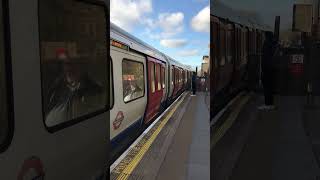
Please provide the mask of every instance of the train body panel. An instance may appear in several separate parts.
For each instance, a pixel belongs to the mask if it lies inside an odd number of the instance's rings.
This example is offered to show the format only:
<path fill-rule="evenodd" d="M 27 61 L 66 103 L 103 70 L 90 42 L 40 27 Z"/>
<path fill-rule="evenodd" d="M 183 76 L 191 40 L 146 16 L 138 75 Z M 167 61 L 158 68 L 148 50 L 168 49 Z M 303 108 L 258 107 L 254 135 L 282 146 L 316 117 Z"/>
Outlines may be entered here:
<path fill-rule="evenodd" d="M 0 8 L 2 8 L 0 17 L 1 29 L 0 42 L 1 46 L 0 63 L 0 76 L 5 78 L 5 86 L 1 78 L 0 101 L 1 105 L 0 116 L 0 167 L 1 171 L 0 178 L 4 180 L 45 178 L 49 180 L 54 179 L 91 179 L 105 171 L 107 159 L 106 134 L 106 119 L 107 111 L 104 107 L 99 105 L 102 111 L 86 116 L 81 113 L 82 118 L 54 119 L 49 120 L 50 114 L 54 108 L 47 112 L 48 96 L 46 85 L 54 85 L 54 80 L 50 81 L 46 78 L 52 74 L 54 78 L 63 74 L 56 70 L 54 60 L 50 58 L 57 48 L 66 48 L 64 45 L 69 43 L 78 47 L 95 46 L 85 40 L 91 40 L 99 44 L 107 43 L 106 35 L 106 18 L 107 12 L 104 11 L 104 5 L 99 6 L 91 3 L 76 2 L 67 0 L 63 1 L 39 1 L 35 0 L 25 1 L 11 0 L 2 2 Z M 79 36 L 79 22 L 81 9 L 87 9 L 91 17 L 95 19 L 95 24 L 100 31 L 94 36 L 83 33 Z M 107 77 L 107 70 L 105 62 L 100 60 L 107 58 L 106 53 L 98 58 L 89 53 L 91 61 L 85 62 L 90 64 L 89 72 L 93 74 L 93 69 Z M 61 24 L 65 25 L 69 23 L 65 17 L 72 18 L 75 26 L 71 27 L 73 34 L 63 31 L 59 31 L 58 25 L 51 20 L 57 18 Z M 93 59 L 104 68 L 103 71 L 92 64 Z M 100 92 L 93 95 L 103 99 L 106 95 Z M 73 14 L 61 14 L 63 8 L 67 11 L 71 10 Z M 85 96 L 83 101 L 92 105 Z M 106 46 L 99 50 L 107 51 Z M 6 140 L 5 145 L 3 139 L 4 135 Z M 52 26 L 48 28 L 48 21 Z M 9 104 L 4 100 L 9 99 Z M 75 41 L 72 37 L 78 37 Z M 6 65 L 2 67 L 4 60 Z M 78 54 L 82 59 L 84 56 Z M 47 68 L 52 68 L 50 72 Z M 60 111 L 56 111 L 57 116 Z"/>
<path fill-rule="evenodd" d="M 112 139 L 124 131 L 129 127 L 135 123 L 142 120 L 143 118 L 147 103 L 147 88 L 144 83 L 147 81 L 146 72 L 146 58 L 137 53 L 125 51 L 115 47 L 111 47 L 111 57 L 113 68 L 113 81 L 121 83 L 114 83 L 113 87 L 114 91 L 114 102 L 113 107 L 110 111 L 110 138 Z"/>

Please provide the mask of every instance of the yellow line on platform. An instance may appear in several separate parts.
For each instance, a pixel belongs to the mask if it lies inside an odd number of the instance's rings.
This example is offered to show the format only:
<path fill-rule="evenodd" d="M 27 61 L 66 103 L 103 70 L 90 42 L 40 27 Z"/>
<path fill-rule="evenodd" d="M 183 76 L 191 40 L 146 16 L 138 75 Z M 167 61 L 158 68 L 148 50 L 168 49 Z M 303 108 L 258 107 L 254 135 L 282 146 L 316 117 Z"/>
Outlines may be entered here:
<path fill-rule="evenodd" d="M 185 94 L 176 104 L 173 108 L 173 109 L 169 111 L 168 115 L 160 122 L 160 124 L 150 137 L 131 161 L 121 173 L 117 178 L 117 180 L 124 180 L 128 179 L 131 174 L 136 167 L 139 163 L 145 154 L 151 146 L 154 141 L 163 128 L 172 116 L 182 102 L 186 96 Z"/>
<path fill-rule="evenodd" d="M 233 111 L 232 112 L 229 116 L 225 123 L 221 125 L 221 127 L 216 131 L 218 132 L 214 132 L 214 134 L 212 138 L 212 143 L 211 147 L 213 147 L 224 135 L 227 131 L 233 124 L 237 118 L 239 113 L 241 112 L 242 108 L 248 101 L 250 97 L 251 96 L 246 95 L 240 102 L 237 106 L 237 108 Z"/>

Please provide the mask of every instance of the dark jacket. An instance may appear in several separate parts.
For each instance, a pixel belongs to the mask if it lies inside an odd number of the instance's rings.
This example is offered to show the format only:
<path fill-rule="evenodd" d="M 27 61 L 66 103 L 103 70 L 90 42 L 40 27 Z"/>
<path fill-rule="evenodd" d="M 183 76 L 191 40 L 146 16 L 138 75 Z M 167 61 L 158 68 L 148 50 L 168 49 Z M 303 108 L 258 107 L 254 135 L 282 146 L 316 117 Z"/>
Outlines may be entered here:
<path fill-rule="evenodd" d="M 60 77 L 53 82 L 51 87 L 49 90 L 47 103 L 48 103 L 46 110 L 46 114 L 47 116 L 53 109 L 59 113 L 63 113 L 67 116 L 66 119 L 72 119 L 87 113 L 89 112 L 93 112 L 100 109 L 102 104 L 105 100 L 101 99 L 101 95 L 103 94 L 103 87 L 92 79 L 85 75 L 80 81 L 80 85 L 77 89 L 72 91 L 67 85 L 66 81 L 64 77 Z M 58 108 L 60 110 L 55 110 Z"/>
<path fill-rule="evenodd" d="M 276 53 L 278 49 L 278 46 L 276 42 L 272 41 L 266 41 L 263 46 L 263 50 L 262 61 L 261 66 L 263 74 L 264 73 L 270 73 L 273 67 L 273 60 Z"/>
<path fill-rule="evenodd" d="M 195 88 L 196 86 L 196 75 L 192 75 L 192 87 Z"/>

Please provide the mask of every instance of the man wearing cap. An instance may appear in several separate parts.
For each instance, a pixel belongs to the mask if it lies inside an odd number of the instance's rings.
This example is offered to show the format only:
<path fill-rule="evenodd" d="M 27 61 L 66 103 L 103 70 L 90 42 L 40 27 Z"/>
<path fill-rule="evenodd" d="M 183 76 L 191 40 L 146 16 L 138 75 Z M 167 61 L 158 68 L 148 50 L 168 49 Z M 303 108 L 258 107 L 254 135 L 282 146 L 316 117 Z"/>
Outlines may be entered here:
<path fill-rule="evenodd" d="M 70 58 L 66 49 L 62 48 L 56 49 L 56 54 L 57 60 L 62 63 L 62 72 L 60 76 L 53 82 L 49 89 L 48 94 L 48 105 L 46 111 L 46 125 L 50 127 L 74 119 L 101 109 L 101 95 L 103 92 L 104 94 L 102 86 L 89 77 L 87 73 L 84 73 L 81 69 L 85 64 L 78 58 Z"/>

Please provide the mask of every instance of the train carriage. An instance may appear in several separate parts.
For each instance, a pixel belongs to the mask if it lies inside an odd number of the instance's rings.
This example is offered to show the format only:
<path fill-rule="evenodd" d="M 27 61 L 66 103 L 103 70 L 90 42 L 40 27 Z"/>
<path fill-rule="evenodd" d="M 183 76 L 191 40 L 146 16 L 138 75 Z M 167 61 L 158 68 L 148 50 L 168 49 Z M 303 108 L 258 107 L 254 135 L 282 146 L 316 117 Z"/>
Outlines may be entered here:
<path fill-rule="evenodd" d="M 110 59 L 112 62 L 113 75 L 112 73 L 113 83 L 113 105 L 110 111 L 110 134 L 112 149 L 111 155 L 113 161 L 141 132 L 145 128 L 166 108 L 183 92 L 185 91 L 184 74 L 187 70 L 184 66 L 171 58 L 138 39 L 115 25 L 111 23 L 110 36 Z"/>
<path fill-rule="evenodd" d="M 230 8 L 229 8 L 219 1 L 213 1 L 211 5 L 216 8 L 210 12 L 211 20 L 211 31 L 210 29 L 211 37 L 211 64 L 210 68 L 211 88 L 211 117 L 213 117 L 228 101 L 231 98 L 241 90 L 248 88 L 253 88 L 252 86 L 257 83 L 257 80 L 252 78 L 254 76 L 259 76 L 258 73 L 263 40 L 263 34 L 270 30 L 267 26 L 259 24 L 255 18 L 247 16 Z"/>

